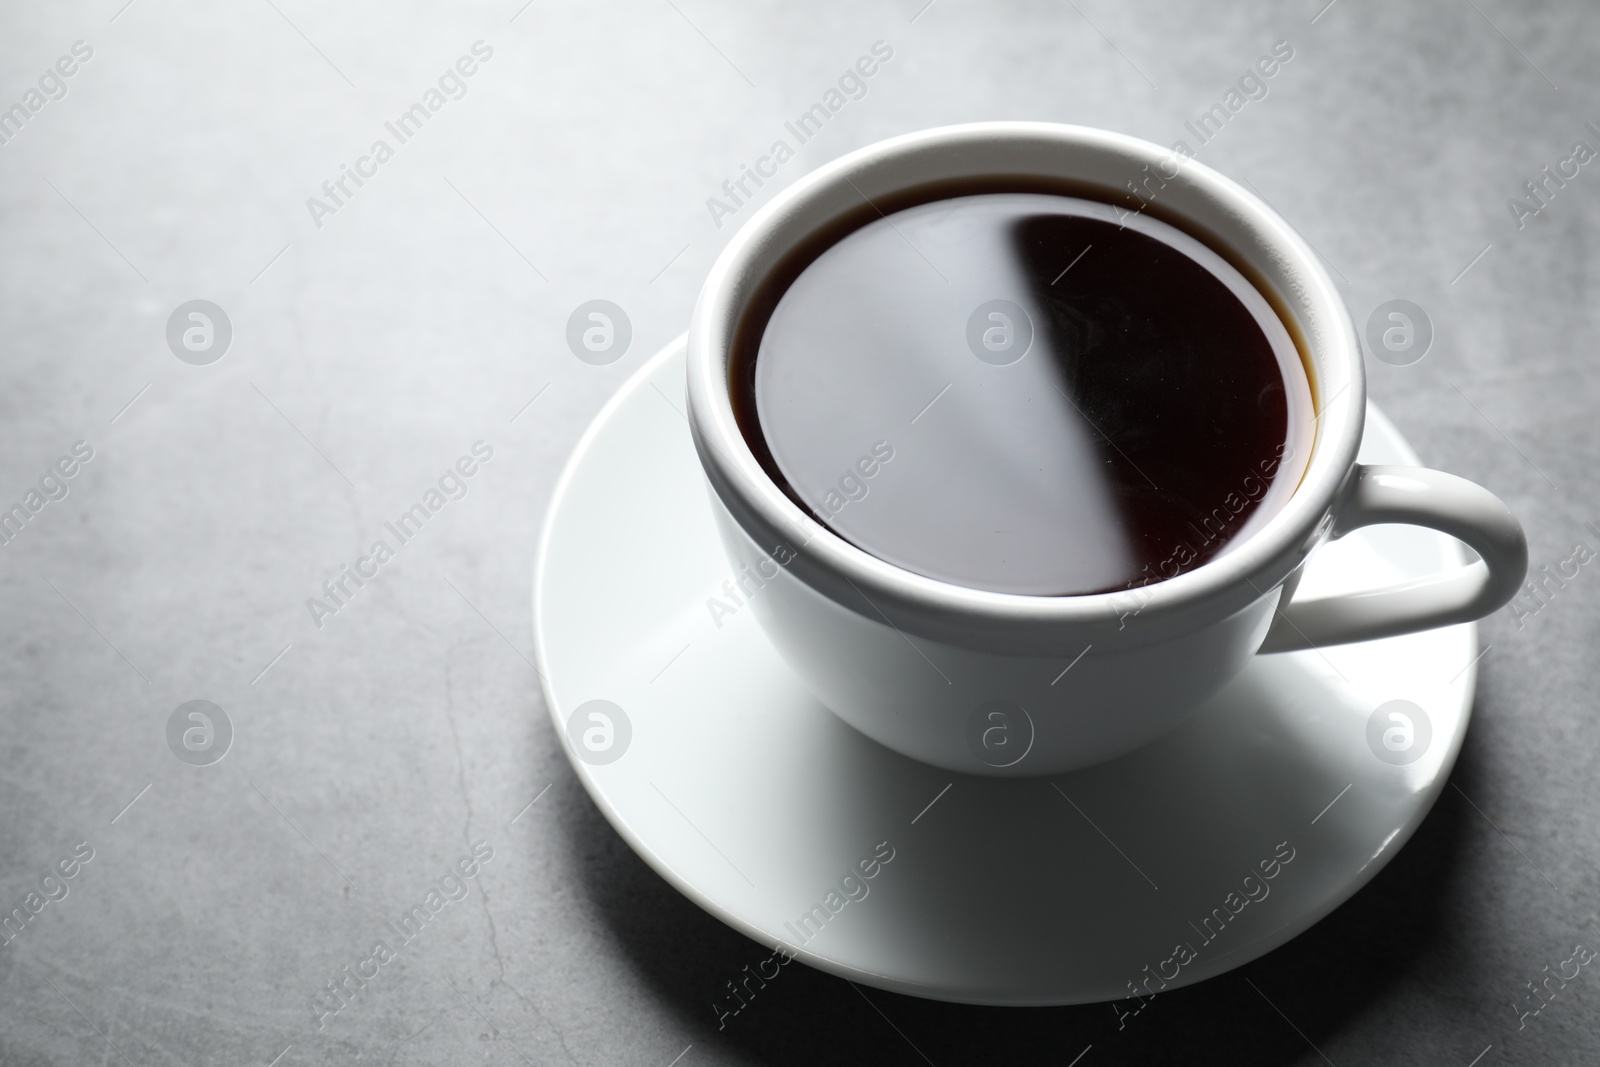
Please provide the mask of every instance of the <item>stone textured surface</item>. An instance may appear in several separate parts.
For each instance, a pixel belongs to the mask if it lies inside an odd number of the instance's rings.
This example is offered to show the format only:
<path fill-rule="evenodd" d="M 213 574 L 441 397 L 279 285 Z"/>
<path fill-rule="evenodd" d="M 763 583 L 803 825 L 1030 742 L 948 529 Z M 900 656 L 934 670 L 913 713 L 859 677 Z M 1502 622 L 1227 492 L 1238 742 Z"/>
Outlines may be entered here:
<path fill-rule="evenodd" d="M 1600 982 L 1588 967 L 1520 1030 L 1513 1003 L 1581 942 L 1600 948 L 1595 703 L 1600 578 L 1588 566 L 1540 607 L 1489 619 L 1475 722 L 1448 793 L 1409 847 L 1355 899 L 1297 941 L 1232 975 L 1162 998 L 1120 1032 L 1112 1009 L 983 1010 L 859 992 L 835 978 L 792 968 L 719 1033 L 710 1004 L 725 980 L 767 955 L 674 894 L 605 825 L 566 767 L 530 669 L 528 587 L 537 530 L 556 476 L 584 426 L 626 375 L 684 326 L 702 276 L 748 206 L 718 228 L 704 203 L 880 38 L 895 56 L 778 177 L 776 185 L 882 136 L 960 120 L 1027 118 L 1088 123 L 1171 143 L 1280 38 L 1295 57 L 1200 155 L 1257 188 L 1328 258 L 1358 320 L 1396 296 L 1424 306 L 1437 333 L 1427 358 L 1404 368 L 1371 361 L 1372 391 L 1431 463 L 1489 485 L 1525 519 L 1536 567 L 1597 546 L 1595 264 L 1600 168 L 1587 165 L 1521 230 L 1505 202 L 1580 139 L 1600 148 L 1597 15 L 1582 3 L 1281 4 L 1003 3 L 726 4 L 649 0 L 612 5 L 241 2 L 99 1 L 10 7 L 0 39 L 0 108 L 16 102 L 79 39 L 94 53 L 0 150 L 0 503 L 17 502 L 80 439 L 94 456 L 0 553 L 0 912 L 23 906 L 57 862 L 86 841 L 94 855 L 0 952 L 0 1064 L 641 1063 L 907 1063 L 1102 1063 L 1461 1064 L 1592 1062 L 1600 1058 Z M 308 1004 L 481 839 L 495 851 L 469 890 L 320 1031 Z M 495 451 L 448 506 L 319 629 L 305 604 L 481 439 Z M 305 205 L 479 39 L 494 55 L 319 228 Z M 634 339 L 618 363 L 591 367 L 566 350 L 567 315 L 593 297 L 625 307 Z M 195 698 L 219 704 L 235 730 L 226 759 L 198 768 L 175 759 L 165 733 L 173 708 Z M 167 348 L 167 316 L 196 297 L 224 307 L 235 336 L 221 361 L 193 367 Z"/>

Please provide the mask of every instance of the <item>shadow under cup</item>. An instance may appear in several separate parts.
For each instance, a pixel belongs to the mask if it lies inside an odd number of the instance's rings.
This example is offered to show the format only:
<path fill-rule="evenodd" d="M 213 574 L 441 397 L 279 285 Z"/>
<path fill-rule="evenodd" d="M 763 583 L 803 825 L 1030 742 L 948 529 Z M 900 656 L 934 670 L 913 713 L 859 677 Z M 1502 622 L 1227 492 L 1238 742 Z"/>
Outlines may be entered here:
<path fill-rule="evenodd" d="M 1307 554 L 1329 530 L 1331 505 L 1354 464 L 1365 404 L 1360 352 L 1347 313 L 1310 249 L 1265 205 L 1210 169 L 1134 138 L 1074 127 L 1007 122 L 927 131 L 875 145 L 827 165 L 778 195 L 737 234 L 711 272 L 697 305 L 688 340 L 690 422 L 724 545 L 737 572 L 761 576 L 762 592 L 750 602 L 775 648 L 822 703 L 865 734 L 912 758 L 956 771 L 1005 776 L 1050 774 L 1098 763 L 1139 747 L 1175 726 L 1250 662 Z M 1083 595 L 1034 595 L 929 577 L 866 550 L 831 529 L 815 493 L 798 491 L 775 462 L 747 405 L 740 407 L 766 326 L 805 267 L 848 235 L 894 213 L 959 197 L 993 193 L 1074 197 L 1080 211 L 1153 236 L 1203 263 L 1256 317 L 1280 361 L 1292 411 L 1276 496 L 1211 559 L 1171 578 Z M 851 460 L 876 442 L 838 441 Z M 939 392 L 937 382 L 906 416 Z M 973 372 L 994 369 L 973 357 Z"/>

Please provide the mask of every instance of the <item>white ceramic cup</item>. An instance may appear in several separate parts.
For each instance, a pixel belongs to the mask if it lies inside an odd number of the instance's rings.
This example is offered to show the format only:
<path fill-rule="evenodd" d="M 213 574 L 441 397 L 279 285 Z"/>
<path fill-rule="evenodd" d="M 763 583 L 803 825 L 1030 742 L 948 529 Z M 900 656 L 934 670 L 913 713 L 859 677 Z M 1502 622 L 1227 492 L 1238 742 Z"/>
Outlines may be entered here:
<path fill-rule="evenodd" d="M 1506 604 L 1524 581 L 1528 555 L 1521 526 L 1500 499 L 1471 482 L 1435 470 L 1356 464 L 1366 407 L 1363 359 L 1351 317 L 1310 247 L 1271 208 L 1214 170 L 1148 142 L 1095 129 L 1042 123 L 982 123 L 929 130 L 874 144 L 826 165 L 779 193 L 740 229 L 714 265 L 696 304 L 687 341 L 688 416 L 726 550 L 740 585 L 777 650 L 820 701 L 861 732 L 911 758 L 956 771 L 1013 777 L 1057 773 L 1116 758 L 1177 725 L 1258 654 L 1366 640 L 1475 620 Z M 736 423 L 730 387 L 730 354 L 741 322 L 766 280 L 791 255 L 870 206 L 914 196 L 923 186 L 998 177 L 1070 182 L 1084 195 L 1157 214 L 1224 256 L 1266 296 L 1295 339 L 1317 404 L 1312 452 L 1297 490 L 1268 521 L 1195 570 L 1127 592 L 1074 596 L 1019 596 L 949 584 L 891 565 L 842 539 L 793 502 L 764 471 Z M 1302 565 L 1321 541 L 1381 522 L 1416 524 L 1451 534 L 1475 549 L 1482 561 L 1420 582 L 1351 595 L 1295 600 Z"/>

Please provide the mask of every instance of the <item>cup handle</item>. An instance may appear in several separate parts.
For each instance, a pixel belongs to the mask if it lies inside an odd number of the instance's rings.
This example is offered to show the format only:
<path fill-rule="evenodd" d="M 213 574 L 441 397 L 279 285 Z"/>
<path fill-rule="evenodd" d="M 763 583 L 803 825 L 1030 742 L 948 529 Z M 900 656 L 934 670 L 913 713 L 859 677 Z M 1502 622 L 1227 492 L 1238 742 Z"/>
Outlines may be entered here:
<path fill-rule="evenodd" d="M 1330 539 L 1337 539 L 1356 529 L 1376 524 L 1408 524 L 1426 527 L 1453 536 L 1473 548 L 1482 560 L 1450 572 L 1378 589 L 1310 599 L 1297 598 L 1280 608 L 1260 650 L 1266 654 L 1375 639 L 1477 620 L 1502 607 L 1518 592 L 1527 574 L 1528 552 L 1523 528 L 1504 503 L 1488 490 L 1457 476 L 1425 468 L 1358 464 L 1336 511 Z"/>

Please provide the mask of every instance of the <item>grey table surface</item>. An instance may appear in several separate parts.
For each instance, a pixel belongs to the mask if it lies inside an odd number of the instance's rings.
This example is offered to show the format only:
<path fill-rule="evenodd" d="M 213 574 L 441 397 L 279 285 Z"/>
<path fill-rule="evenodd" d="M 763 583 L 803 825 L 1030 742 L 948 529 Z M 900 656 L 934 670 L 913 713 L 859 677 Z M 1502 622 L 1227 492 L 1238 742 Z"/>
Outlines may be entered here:
<path fill-rule="evenodd" d="M 720 1030 L 712 1007 L 725 979 L 765 953 L 673 892 L 609 828 L 566 765 L 531 669 L 529 586 L 537 532 L 558 473 L 586 424 L 635 367 L 683 329 L 706 271 L 751 204 L 720 220 L 707 205 L 878 40 L 894 55 L 754 199 L 858 145 L 957 120 L 1022 118 L 1086 123 L 1171 144 L 1280 39 L 1294 56 L 1201 152 L 1201 159 L 1258 190 L 1323 254 L 1359 322 L 1396 297 L 1422 306 L 1436 335 L 1425 358 L 1404 367 L 1369 359 L 1371 391 L 1430 463 L 1490 486 L 1526 523 L 1535 569 L 1597 546 L 1595 303 L 1600 167 L 1587 166 L 1536 202 L 1522 188 L 1586 144 L 1600 149 L 1600 14 L 1580 3 L 1318 1 L 1243 4 L 882 2 L 809 6 L 662 0 L 588 6 L 509 0 L 455 4 L 98 1 L 6 6 L 1 33 L 0 126 L 0 505 L 22 504 L 28 520 L 0 549 L 0 912 L 25 915 L 0 950 L 0 1064 L 630 1063 L 1061 1063 L 1479 1064 L 1600 1062 L 1600 980 L 1586 967 L 1535 1017 L 1512 1006 L 1580 943 L 1600 947 L 1595 693 L 1600 581 L 1588 566 L 1552 594 L 1489 618 L 1473 727 L 1446 794 L 1408 847 L 1358 896 L 1297 940 L 1237 972 L 1164 997 L 1125 1031 L 1109 1007 L 986 1010 L 858 991 L 822 973 L 793 969 Z M 319 1030 L 309 1002 L 479 840 L 494 855 L 405 955 Z M 494 453 L 426 528 L 326 618 L 306 605 L 479 440 Z M 593 367 L 567 349 L 567 316 L 595 297 L 625 308 L 634 336 L 621 360 Z M 168 722 L 191 699 L 219 706 L 234 736 L 223 760 L 186 765 Z M 196 298 L 214 302 L 232 327 L 225 354 L 168 345 L 168 318 Z M 439 109 L 403 144 L 385 128 L 433 88 Z M 322 189 L 348 165 L 370 175 L 334 198 Z M 361 163 L 381 137 L 393 158 Z"/>

